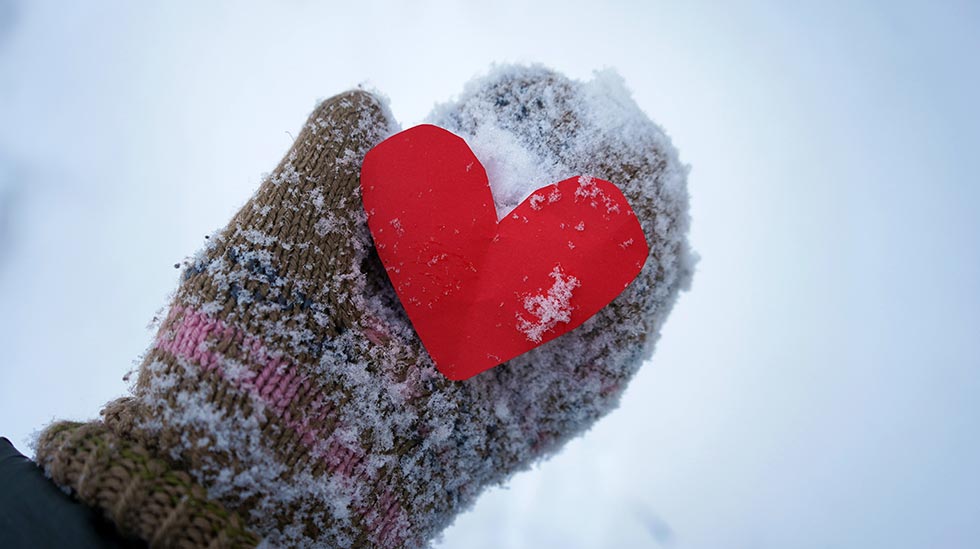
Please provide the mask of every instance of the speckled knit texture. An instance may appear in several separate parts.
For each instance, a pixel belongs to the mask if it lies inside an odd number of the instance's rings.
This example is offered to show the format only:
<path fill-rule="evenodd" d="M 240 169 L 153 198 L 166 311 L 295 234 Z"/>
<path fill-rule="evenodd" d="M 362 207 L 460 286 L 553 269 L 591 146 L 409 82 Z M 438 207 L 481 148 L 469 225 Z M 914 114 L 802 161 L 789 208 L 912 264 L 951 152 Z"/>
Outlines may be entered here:
<path fill-rule="evenodd" d="M 358 174 L 365 152 L 398 129 L 383 103 L 364 91 L 348 92 L 321 103 L 310 117 L 287 156 L 226 228 L 210 237 L 204 249 L 184 266 L 181 284 L 142 365 L 133 395 L 107 404 L 100 421 L 88 424 L 55 424 L 42 433 L 36 456 L 54 480 L 111 517 L 123 532 L 149 540 L 153 546 L 417 547 L 426 545 L 485 489 L 555 451 L 615 406 L 626 383 L 649 353 L 679 290 L 689 282 L 692 262 L 686 242 L 687 218 L 686 171 L 663 132 L 641 114 L 635 130 L 647 138 L 624 148 L 621 136 L 589 118 L 590 88 L 539 67 L 493 73 L 432 115 L 436 123 L 464 135 L 488 124 L 523 138 L 541 133 L 536 153 L 558 168 L 608 179 L 621 187 L 641 220 L 652 253 L 638 279 L 617 299 L 578 329 L 501 366 L 462 382 L 447 381 L 433 366 L 404 313 L 373 249 L 359 195 Z M 165 499 L 152 494 L 178 476 L 181 489 Z M 570 147 L 576 142 L 591 149 L 588 163 Z M 198 524 L 193 539 L 183 524 Z M 153 513 L 141 510 L 153 499 Z"/>

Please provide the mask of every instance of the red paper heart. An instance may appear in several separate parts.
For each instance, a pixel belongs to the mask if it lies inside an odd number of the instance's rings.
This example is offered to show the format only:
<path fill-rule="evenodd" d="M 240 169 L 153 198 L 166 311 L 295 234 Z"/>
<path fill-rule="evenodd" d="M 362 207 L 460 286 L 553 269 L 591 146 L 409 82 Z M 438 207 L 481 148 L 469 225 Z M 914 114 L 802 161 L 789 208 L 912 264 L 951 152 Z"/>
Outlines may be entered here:
<path fill-rule="evenodd" d="M 575 177 L 538 189 L 499 223 L 485 170 L 463 139 L 436 126 L 421 125 L 396 134 L 369 151 L 362 164 L 361 187 L 368 223 L 381 261 L 415 329 L 438 369 L 451 380 L 463 380 L 495 366 L 578 327 L 623 291 L 638 274 L 648 256 L 648 246 L 637 218 L 621 192 L 611 182 L 585 177 Z"/>

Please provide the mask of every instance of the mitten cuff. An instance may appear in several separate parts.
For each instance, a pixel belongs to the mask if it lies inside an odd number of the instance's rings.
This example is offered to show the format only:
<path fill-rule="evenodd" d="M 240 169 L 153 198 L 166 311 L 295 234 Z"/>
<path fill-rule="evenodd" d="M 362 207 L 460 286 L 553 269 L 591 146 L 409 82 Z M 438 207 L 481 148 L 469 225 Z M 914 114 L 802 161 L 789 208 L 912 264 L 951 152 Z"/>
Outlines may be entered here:
<path fill-rule="evenodd" d="M 116 524 L 122 534 L 146 540 L 151 547 L 200 548 L 243 548 L 256 546 L 260 539 L 246 528 L 240 516 L 207 497 L 206 491 L 187 474 L 154 455 L 140 444 L 118 437 L 101 422 L 82 423 L 60 422 L 49 426 L 42 434 L 37 445 L 37 461 L 52 480 L 85 504 L 98 509 Z"/>

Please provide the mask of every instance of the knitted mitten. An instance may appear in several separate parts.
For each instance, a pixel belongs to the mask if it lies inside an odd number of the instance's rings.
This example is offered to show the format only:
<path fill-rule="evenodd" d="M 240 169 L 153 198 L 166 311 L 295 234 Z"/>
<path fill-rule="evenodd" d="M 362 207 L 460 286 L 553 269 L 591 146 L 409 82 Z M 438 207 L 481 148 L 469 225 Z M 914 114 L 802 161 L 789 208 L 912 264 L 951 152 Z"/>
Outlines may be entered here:
<path fill-rule="evenodd" d="M 539 68 L 496 73 L 435 114 L 433 122 L 477 141 L 482 128 L 507 133 L 561 175 L 587 173 L 619 184 L 630 201 L 650 243 L 650 256 L 638 279 L 605 309 L 577 329 L 514 360 L 462 382 L 449 381 L 435 369 L 409 323 L 373 249 L 358 191 L 358 172 L 366 151 L 397 129 L 382 103 L 363 91 L 348 92 L 321 103 L 304 126 L 290 152 L 226 228 L 210 238 L 204 250 L 184 266 L 181 283 L 153 345 L 143 360 L 133 396 L 107 404 L 100 421 L 85 424 L 61 422 L 47 428 L 38 441 L 37 459 L 54 481 L 110 517 L 122 532 L 148 540 L 152 546 L 200 547 L 295 546 L 424 546 L 484 489 L 555 450 L 615 406 L 625 383 L 649 353 L 661 323 L 690 274 L 684 172 L 664 134 L 627 101 Z M 600 122 L 593 107 L 597 104 L 611 110 Z M 611 129 L 605 121 L 616 119 L 627 125 Z"/>

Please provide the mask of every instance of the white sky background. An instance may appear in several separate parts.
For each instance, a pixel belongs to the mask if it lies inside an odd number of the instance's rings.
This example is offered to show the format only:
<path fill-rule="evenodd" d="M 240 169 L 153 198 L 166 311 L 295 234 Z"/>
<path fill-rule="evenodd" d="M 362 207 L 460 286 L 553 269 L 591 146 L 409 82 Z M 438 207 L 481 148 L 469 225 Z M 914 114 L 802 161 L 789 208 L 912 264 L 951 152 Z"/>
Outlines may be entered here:
<path fill-rule="evenodd" d="M 25 451 L 29 434 L 54 418 L 93 418 L 102 404 L 126 390 L 122 375 L 151 340 L 146 325 L 177 283 L 174 264 L 193 252 L 242 205 L 286 149 L 315 102 L 365 80 L 390 96 L 394 113 L 407 128 L 494 61 L 539 61 L 580 79 L 607 65 L 619 69 L 642 108 L 667 129 L 691 170 L 693 241 L 702 258 L 691 292 L 681 297 L 654 356 L 626 392 L 621 407 L 551 461 L 514 478 L 507 489 L 492 489 L 445 534 L 442 548 L 550 547 L 799 548 L 966 548 L 980 545 L 980 274 L 980 6 L 966 2 L 816 2 L 789 10 L 786 3 L 550 2 L 402 3 L 354 2 L 329 7 L 306 0 L 216 7 L 202 3 L 0 1 L 0 411 L 0 431 Z"/>

